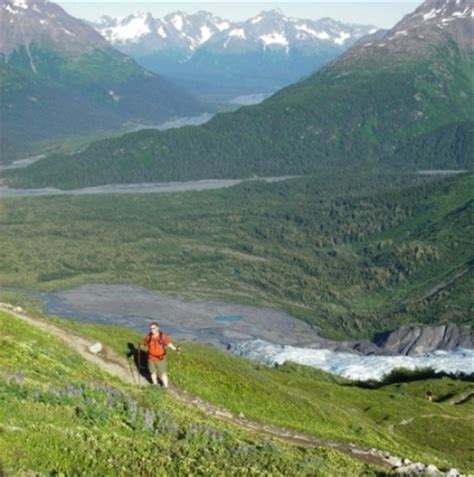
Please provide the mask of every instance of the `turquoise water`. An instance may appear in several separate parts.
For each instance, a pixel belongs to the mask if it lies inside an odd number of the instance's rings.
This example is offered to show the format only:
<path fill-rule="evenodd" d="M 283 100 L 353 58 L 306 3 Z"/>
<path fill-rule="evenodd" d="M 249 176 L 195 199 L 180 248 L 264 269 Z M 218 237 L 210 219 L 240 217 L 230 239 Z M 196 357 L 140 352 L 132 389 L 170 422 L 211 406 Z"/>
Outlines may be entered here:
<path fill-rule="evenodd" d="M 235 322 L 240 321 L 242 317 L 239 315 L 220 315 L 215 317 L 215 320 L 218 321 L 231 322 Z"/>

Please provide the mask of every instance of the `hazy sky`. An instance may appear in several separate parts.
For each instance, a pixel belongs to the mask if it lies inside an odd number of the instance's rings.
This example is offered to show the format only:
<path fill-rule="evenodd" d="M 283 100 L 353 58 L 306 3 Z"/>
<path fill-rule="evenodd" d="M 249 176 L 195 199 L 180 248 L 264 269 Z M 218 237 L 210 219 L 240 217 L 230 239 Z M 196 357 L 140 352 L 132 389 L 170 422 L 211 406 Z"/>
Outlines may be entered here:
<path fill-rule="evenodd" d="M 93 20 L 105 14 L 113 16 L 124 16 L 137 12 L 150 12 L 156 17 L 161 17 L 173 11 L 180 10 L 190 13 L 200 10 L 207 10 L 226 19 L 237 21 L 246 19 L 257 14 L 261 11 L 276 8 L 281 9 L 285 15 L 300 18 L 317 19 L 327 16 L 340 21 L 375 25 L 382 28 L 387 28 L 392 26 L 406 14 L 411 12 L 423 2 L 410 0 L 394 2 L 382 0 L 361 2 L 348 0 L 342 1 L 336 0 L 332 1 L 280 2 L 268 0 L 261 2 L 242 1 L 238 2 L 223 0 L 211 2 L 194 1 L 180 2 L 159 1 L 135 2 L 116 0 L 112 1 L 92 0 L 81 2 L 73 0 L 64 0 L 58 2 L 67 12 L 76 17 Z"/>

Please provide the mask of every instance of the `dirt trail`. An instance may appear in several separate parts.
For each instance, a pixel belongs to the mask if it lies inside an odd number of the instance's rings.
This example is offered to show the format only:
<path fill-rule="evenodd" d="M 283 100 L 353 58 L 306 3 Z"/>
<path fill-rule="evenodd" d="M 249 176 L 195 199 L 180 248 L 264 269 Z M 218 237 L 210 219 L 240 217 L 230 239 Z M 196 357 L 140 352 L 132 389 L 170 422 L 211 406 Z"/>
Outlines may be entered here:
<path fill-rule="evenodd" d="M 395 458 L 384 452 L 359 448 L 352 444 L 338 443 L 275 426 L 264 424 L 247 418 L 243 415 L 235 414 L 219 406 L 212 404 L 192 395 L 186 391 L 173 386 L 169 389 L 169 395 L 175 400 L 198 409 L 205 414 L 237 426 L 251 432 L 271 437 L 290 444 L 307 447 L 322 447 L 336 449 L 360 461 L 386 469 L 393 468 L 391 461 Z M 126 358 L 122 357 L 105 345 L 99 354 L 95 354 L 89 351 L 89 347 L 96 342 L 71 331 L 67 331 L 52 323 L 40 318 L 33 318 L 25 314 L 21 308 L 0 303 L 0 310 L 6 311 L 16 317 L 62 340 L 90 363 L 130 384 L 150 385 L 143 378 L 139 380 L 136 368 L 129 363 Z"/>

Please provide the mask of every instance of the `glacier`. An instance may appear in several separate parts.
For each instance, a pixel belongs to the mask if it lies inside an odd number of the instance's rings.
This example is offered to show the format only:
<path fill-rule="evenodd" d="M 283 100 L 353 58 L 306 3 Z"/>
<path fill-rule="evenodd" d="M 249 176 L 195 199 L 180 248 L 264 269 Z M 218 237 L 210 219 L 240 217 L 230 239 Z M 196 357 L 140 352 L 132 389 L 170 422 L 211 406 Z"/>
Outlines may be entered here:
<path fill-rule="evenodd" d="M 371 379 L 380 380 L 394 369 L 401 368 L 416 369 L 430 367 L 439 372 L 442 371 L 456 374 L 461 372 L 469 374 L 474 372 L 474 349 L 457 348 L 447 351 L 439 351 L 412 356 L 395 356 L 361 355 L 344 352 L 338 352 L 325 349 L 318 349 L 274 344 L 258 339 L 233 344 L 229 349 L 233 354 L 244 357 L 263 364 L 269 365 L 282 364 L 287 361 L 309 366 L 316 368 L 354 380 L 367 380 Z"/>

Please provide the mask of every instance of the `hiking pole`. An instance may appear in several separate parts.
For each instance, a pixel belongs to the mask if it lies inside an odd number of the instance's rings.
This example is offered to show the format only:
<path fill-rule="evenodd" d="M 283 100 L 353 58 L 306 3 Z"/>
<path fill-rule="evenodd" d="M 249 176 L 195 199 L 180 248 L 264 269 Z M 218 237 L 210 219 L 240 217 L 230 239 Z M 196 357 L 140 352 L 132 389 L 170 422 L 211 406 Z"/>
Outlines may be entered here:
<path fill-rule="evenodd" d="M 137 368 L 138 374 L 138 386 L 141 386 L 141 379 L 140 381 L 141 373 L 141 345 L 142 344 L 138 343 L 137 349 L 138 351 L 137 360 L 137 364 L 138 370 Z"/>

